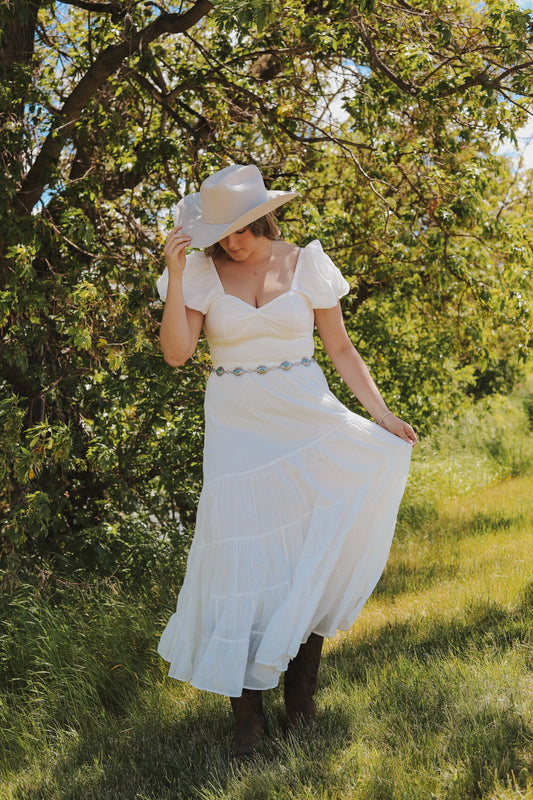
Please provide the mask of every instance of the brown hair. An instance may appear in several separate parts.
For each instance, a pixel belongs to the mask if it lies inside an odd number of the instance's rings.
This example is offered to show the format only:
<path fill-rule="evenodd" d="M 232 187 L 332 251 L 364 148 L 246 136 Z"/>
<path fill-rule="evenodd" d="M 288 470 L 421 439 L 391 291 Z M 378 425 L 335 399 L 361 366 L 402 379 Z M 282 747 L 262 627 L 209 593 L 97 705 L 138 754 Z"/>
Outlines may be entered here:
<path fill-rule="evenodd" d="M 269 213 L 255 220 L 245 227 L 257 238 L 263 236 L 268 239 L 273 240 L 280 238 L 280 230 L 275 220 L 274 212 Z M 217 242 L 204 249 L 205 255 L 209 257 L 218 257 L 223 256 L 225 252 L 219 242 Z"/>

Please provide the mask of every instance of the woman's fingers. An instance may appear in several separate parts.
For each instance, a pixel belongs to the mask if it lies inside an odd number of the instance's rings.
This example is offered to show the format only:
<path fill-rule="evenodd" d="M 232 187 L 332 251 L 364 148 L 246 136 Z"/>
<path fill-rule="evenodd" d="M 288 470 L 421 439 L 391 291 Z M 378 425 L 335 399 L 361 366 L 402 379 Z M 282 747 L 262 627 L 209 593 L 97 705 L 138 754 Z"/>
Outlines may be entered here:
<path fill-rule="evenodd" d="M 180 242 L 191 242 L 191 236 L 182 231 L 180 227 L 171 231 L 171 236 L 175 241 Z"/>
<path fill-rule="evenodd" d="M 169 270 L 177 267 L 182 271 L 185 265 L 185 250 L 190 245 L 191 237 L 183 231 L 181 226 L 177 226 L 170 231 L 167 237 L 164 249 L 165 256 Z"/>
<path fill-rule="evenodd" d="M 415 431 L 410 425 L 394 415 L 391 415 L 384 419 L 383 426 L 391 432 L 410 444 L 414 446 L 417 442 L 417 437 Z"/>
<path fill-rule="evenodd" d="M 166 245 L 170 248 L 174 249 L 178 247 L 185 247 L 189 245 L 191 240 L 191 236 L 181 231 L 183 230 L 179 227 L 171 230 L 168 236 L 166 241 Z"/>
<path fill-rule="evenodd" d="M 406 431 L 405 429 L 406 437 L 406 441 L 414 446 L 417 442 L 417 436 L 415 432 L 411 426 L 410 425 L 406 425 Z"/>
<path fill-rule="evenodd" d="M 191 240 L 191 236 L 185 232 L 183 231 L 182 226 L 178 226 L 174 228 L 173 228 L 170 233 L 173 237 L 189 241 Z"/>

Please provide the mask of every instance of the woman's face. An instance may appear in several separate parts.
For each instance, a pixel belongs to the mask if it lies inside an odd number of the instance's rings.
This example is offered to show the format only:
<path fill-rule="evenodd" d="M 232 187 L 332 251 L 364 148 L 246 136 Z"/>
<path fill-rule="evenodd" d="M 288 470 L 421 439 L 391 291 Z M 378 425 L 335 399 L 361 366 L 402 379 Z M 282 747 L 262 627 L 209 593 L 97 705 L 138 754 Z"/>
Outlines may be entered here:
<path fill-rule="evenodd" d="M 231 259 L 237 261 L 242 261 L 247 259 L 257 248 L 259 240 L 250 230 L 247 226 L 219 240 L 219 244 Z"/>

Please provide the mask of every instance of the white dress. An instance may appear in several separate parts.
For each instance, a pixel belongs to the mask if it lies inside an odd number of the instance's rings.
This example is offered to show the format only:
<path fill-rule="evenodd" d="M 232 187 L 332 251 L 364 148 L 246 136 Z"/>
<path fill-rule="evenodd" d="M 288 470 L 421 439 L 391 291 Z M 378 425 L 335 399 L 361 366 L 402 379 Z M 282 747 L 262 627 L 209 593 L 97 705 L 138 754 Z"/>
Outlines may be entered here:
<path fill-rule="evenodd" d="M 411 445 L 343 406 L 330 391 L 317 362 L 261 372 L 252 371 L 259 366 L 272 367 L 313 357 L 314 308 L 332 308 L 350 287 L 316 240 L 300 250 L 291 289 L 258 309 L 224 291 L 212 260 L 199 252 L 188 256 L 183 279 L 185 305 L 205 313 L 205 330 L 214 367 L 224 367 L 225 372 L 208 376 L 205 400 L 204 480 L 198 508 L 195 532 L 176 609 L 162 635 L 158 651 L 170 663 L 169 675 L 203 690 L 239 697 L 242 690 L 275 688 L 288 663 L 312 632 L 326 637 L 350 628 L 379 579 L 386 564 L 410 462 Z M 165 299 L 168 276 L 165 271 L 157 283 L 161 298 Z M 238 367 L 246 370 L 239 376 L 226 372 Z"/>

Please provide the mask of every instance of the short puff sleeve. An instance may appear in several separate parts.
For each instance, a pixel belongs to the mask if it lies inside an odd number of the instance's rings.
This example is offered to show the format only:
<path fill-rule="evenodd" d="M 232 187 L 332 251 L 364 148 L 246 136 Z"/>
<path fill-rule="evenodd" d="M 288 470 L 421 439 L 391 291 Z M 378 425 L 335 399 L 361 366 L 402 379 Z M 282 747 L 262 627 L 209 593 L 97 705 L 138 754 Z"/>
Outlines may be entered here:
<path fill-rule="evenodd" d="M 185 305 L 189 308 L 197 310 L 205 314 L 214 298 L 220 289 L 215 271 L 210 259 L 202 253 L 194 252 L 186 256 L 186 265 L 183 273 L 182 282 Z M 167 296 L 169 276 L 167 267 L 156 283 L 161 300 L 165 301 Z"/>
<path fill-rule="evenodd" d="M 313 308 L 331 308 L 335 306 L 339 298 L 345 296 L 350 290 L 349 284 L 327 254 L 323 250 L 321 244 L 318 240 L 314 240 L 304 247 L 301 256 L 302 261 L 298 274 L 297 284 L 295 288 L 308 298 Z"/>

